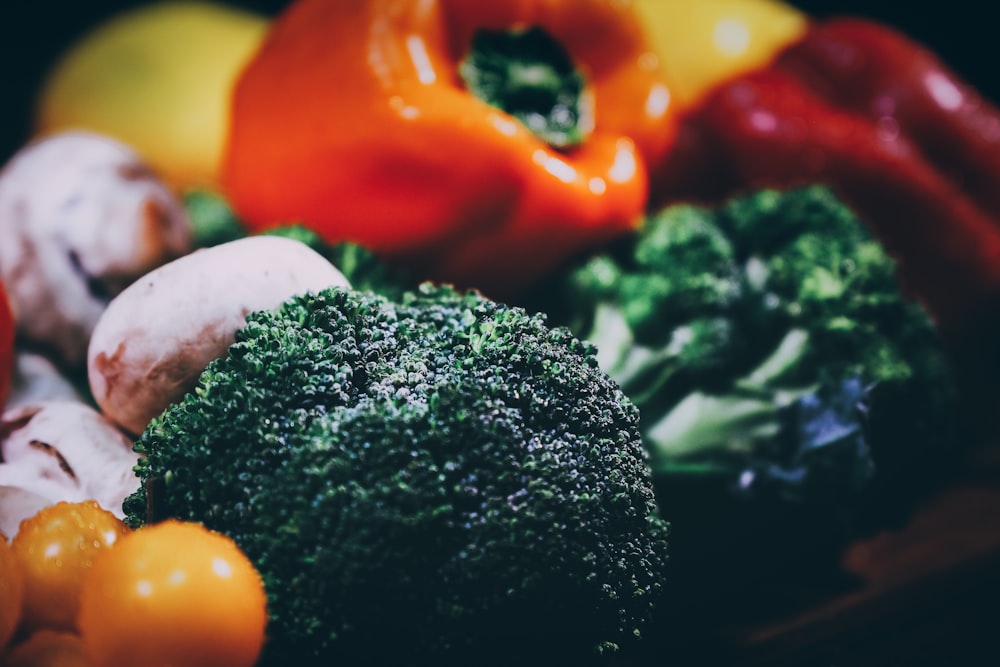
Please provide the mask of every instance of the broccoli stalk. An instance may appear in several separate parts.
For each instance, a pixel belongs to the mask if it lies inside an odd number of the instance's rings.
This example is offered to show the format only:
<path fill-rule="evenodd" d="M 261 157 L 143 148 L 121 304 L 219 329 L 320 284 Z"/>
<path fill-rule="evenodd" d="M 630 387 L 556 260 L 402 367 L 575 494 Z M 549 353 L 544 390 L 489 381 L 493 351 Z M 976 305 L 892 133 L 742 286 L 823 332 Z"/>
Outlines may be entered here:
<path fill-rule="evenodd" d="M 395 303 L 374 293 L 334 289 L 293 299 L 276 311 L 252 314 L 227 355 L 206 368 L 196 389 L 153 421 L 139 439 L 141 490 L 125 503 L 130 524 L 168 516 L 197 521 L 232 536 L 261 571 L 269 597 L 270 625 L 263 664 L 443 665 L 476 664 L 584 664 L 633 639 L 648 623 L 663 588 L 667 526 L 658 516 L 635 406 L 597 364 L 593 347 L 536 315 L 468 293 L 427 284 Z"/>

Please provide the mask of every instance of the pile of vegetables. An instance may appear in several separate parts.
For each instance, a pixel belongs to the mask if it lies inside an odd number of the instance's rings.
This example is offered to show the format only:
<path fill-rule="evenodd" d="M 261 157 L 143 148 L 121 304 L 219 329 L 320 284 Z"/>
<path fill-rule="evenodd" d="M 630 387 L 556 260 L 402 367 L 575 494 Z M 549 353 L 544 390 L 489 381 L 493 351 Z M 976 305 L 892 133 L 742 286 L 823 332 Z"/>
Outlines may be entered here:
<path fill-rule="evenodd" d="M 816 20 L 773 0 L 516 2 L 465 0 L 294 1 L 273 20 L 206 2 L 166 2 L 121 15 L 72 48 L 40 91 L 37 135 L 0 170 L 0 664 L 30 664 L 54 655 L 99 667 L 167 657 L 179 664 L 601 664 L 665 642 L 690 608 L 735 600 L 742 588 L 788 574 L 788 564 L 833 565 L 847 541 L 900 522 L 956 460 L 959 380 L 987 378 L 996 366 L 980 347 L 1000 320 L 1000 241 L 991 132 L 1000 114 L 924 48 L 885 26 L 857 19 Z M 140 95 L 132 72 L 107 67 L 121 48 L 143 52 Z M 717 41 L 735 26 L 745 42 L 737 54 Z M 63 560 L 68 544 L 93 545 Z"/>
<path fill-rule="evenodd" d="M 715 203 L 755 189 L 827 184 L 852 207 L 899 262 L 901 282 L 953 340 L 974 335 L 991 315 L 1000 283 L 1000 227 L 994 158 L 1000 112 L 920 45 L 882 24 L 855 18 L 819 20 L 749 0 L 735 11 L 695 9 L 695 2 L 638 1 L 636 10 L 601 1 L 499 5 L 484 11 L 481 3 L 441 0 L 426 11 L 417 3 L 392 10 L 378 2 L 357 6 L 300 0 L 282 12 L 235 82 L 229 131 L 219 178 L 236 209 L 254 230 L 305 219 L 329 241 L 356 241 L 424 276 L 474 286 L 497 298 L 514 298 L 574 254 L 593 251 L 638 223 L 644 212 L 681 199 Z M 697 24 L 697 13 L 712 11 L 716 27 L 738 22 L 756 48 L 727 68 L 683 70 L 685 41 L 665 26 Z M 398 193 L 399 197 L 361 196 L 371 186 Z M 462 148 L 459 156 L 441 152 L 439 138 Z M 671 63 L 686 87 L 675 96 Z M 505 258 L 513 253 L 521 259 L 515 272 Z M 563 119 L 569 126 L 553 131 L 552 118 Z M 520 34 L 524 24 L 535 26 L 535 33 Z M 752 20 L 761 11 L 771 20 Z"/>
<path fill-rule="evenodd" d="M 537 664 L 574 655 L 583 664 L 628 646 L 648 626 L 665 577 L 667 525 L 658 516 L 634 406 L 596 362 L 594 348 L 526 311 L 446 286 L 397 291 L 395 301 L 352 286 L 328 258 L 334 256 L 358 283 L 382 284 L 395 274 L 358 246 L 311 249 L 305 230 L 239 237 L 196 249 L 193 244 L 225 233 L 205 231 L 206 199 L 168 200 L 179 211 L 190 252 L 147 260 L 160 263 L 115 291 L 83 281 L 92 302 L 104 302 L 96 322 L 84 321 L 65 349 L 86 349 L 86 360 L 63 354 L 59 362 L 85 381 L 86 396 L 27 397 L 20 390 L 3 414 L 0 513 L 19 561 L 10 574 L 29 578 L 32 568 L 70 574 L 59 547 L 19 547 L 48 510 L 86 501 L 116 527 L 141 524 L 150 513 L 157 532 L 169 516 L 232 539 L 267 593 L 267 649 L 252 641 L 237 652 L 203 619 L 232 613 L 207 604 L 191 617 L 202 633 L 175 619 L 198 599 L 167 576 L 165 596 L 144 593 L 153 578 L 143 573 L 158 548 L 167 568 L 174 556 L 155 541 L 130 548 L 127 563 L 84 551 L 73 580 L 93 580 L 102 600 L 91 605 L 83 587 L 78 611 L 71 594 L 10 596 L 16 631 L 10 659 L 52 651 L 74 652 L 99 665 L 131 664 L 169 645 L 185 664 L 281 664 L 287 659 L 322 665 L 334 655 L 362 664 L 463 664 L 488 648 L 499 664 L 515 659 Z M 136 178 L 127 170 L 94 170 L 86 158 L 78 175 L 96 173 L 99 177 L 63 184 L 86 211 L 144 195 L 148 177 Z M 25 148 L 4 176 L 35 173 L 62 144 L 85 158 L 125 147 L 101 135 L 75 132 L 51 136 Z M 107 621 L 94 610 L 105 607 L 159 633 L 156 643 Z M 112 536 L 99 522 L 59 520 L 65 539 L 92 543 L 84 529 Z M 159 206 L 120 207 L 122 224 L 146 228 Z M 46 273 L 16 270 L 21 299 L 47 287 Z M 56 255 L 84 268 L 104 247 L 83 244 Z M 8 190 L 21 198 L 11 209 L 36 211 L 34 189 Z M 45 218 L 56 234 L 70 234 L 76 214 Z M 50 606 L 61 613 L 60 623 L 35 624 L 34 614 Z M 389 618 L 405 642 L 381 642 Z M 45 346 L 21 326 L 23 345 Z M 382 590 L 383 603 L 373 606 L 372 587 Z M 137 237 L 157 248 L 155 238 L 141 230 Z M 109 581 L 120 579 L 122 600 Z M 196 575 L 180 571 L 181 584 Z M 172 223 L 153 227 L 170 234 Z"/>
<path fill-rule="evenodd" d="M 716 201 L 734 193 L 759 188 L 787 188 L 814 183 L 827 183 L 855 210 L 899 262 L 899 274 L 906 289 L 923 303 L 944 333 L 953 340 L 977 336 L 996 314 L 996 296 L 1000 282 L 1000 209 L 996 195 L 999 170 L 996 159 L 1000 110 L 982 97 L 926 48 L 887 26 L 856 18 L 839 18 L 810 22 L 801 36 L 778 49 L 769 63 L 721 82 L 687 113 L 683 136 L 653 179 L 653 204 L 685 199 Z"/>
<path fill-rule="evenodd" d="M 198 522 L 232 536 L 260 568 L 271 597 L 270 638 L 262 664 L 452 665 L 570 662 L 589 665 L 595 653 L 613 652 L 645 631 L 664 585 L 667 526 L 656 514 L 653 490 L 638 429 L 638 410 L 596 363 L 595 351 L 564 329 L 551 329 L 540 316 L 469 293 L 426 284 L 395 302 L 369 292 L 335 288 L 290 300 L 276 311 L 253 314 L 224 359 L 209 364 L 193 391 L 152 421 L 139 440 L 141 489 L 124 504 L 131 524 L 171 517 Z"/>

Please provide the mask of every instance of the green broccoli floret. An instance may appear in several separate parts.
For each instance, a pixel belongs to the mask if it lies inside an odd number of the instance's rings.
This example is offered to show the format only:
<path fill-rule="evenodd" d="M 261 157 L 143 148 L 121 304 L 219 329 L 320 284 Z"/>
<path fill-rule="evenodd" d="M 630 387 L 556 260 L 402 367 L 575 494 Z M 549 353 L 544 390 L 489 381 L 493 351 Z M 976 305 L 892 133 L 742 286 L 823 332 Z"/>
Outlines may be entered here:
<path fill-rule="evenodd" d="M 331 244 L 322 239 L 317 233 L 302 225 L 290 224 L 277 227 L 266 233 L 294 239 L 307 245 L 325 257 L 345 275 L 353 289 L 374 292 L 395 301 L 401 299 L 404 293 L 415 290 L 421 282 L 413 278 L 405 271 L 393 265 L 362 245 L 350 242 L 342 242 Z"/>
<path fill-rule="evenodd" d="M 397 301 L 404 292 L 414 290 L 420 282 L 360 244 L 345 241 L 333 244 L 327 242 L 306 226 L 296 223 L 285 223 L 263 233 L 271 235 L 282 236 L 302 242 L 325 257 L 342 272 L 354 289 L 375 292 Z M 184 193 L 183 202 L 190 218 L 194 247 L 208 247 L 247 236 L 246 228 L 226 199 L 220 193 L 205 189 L 195 189 Z"/>
<path fill-rule="evenodd" d="M 192 233 L 193 246 L 197 248 L 209 247 L 244 237 L 247 233 L 243 224 L 238 218 L 227 200 L 222 195 L 212 190 L 200 188 L 184 191 L 182 200 L 189 217 Z"/>
<path fill-rule="evenodd" d="M 686 560 L 698 567 L 707 542 L 724 552 L 741 531 L 719 519 L 728 513 L 708 508 L 731 504 L 729 515 L 745 526 L 753 505 L 761 522 L 777 526 L 785 507 L 809 507 L 816 520 L 828 511 L 840 521 L 896 520 L 922 479 L 939 472 L 954 438 L 955 387 L 934 326 L 920 306 L 902 295 L 891 259 L 856 215 L 823 186 L 786 191 L 762 191 L 713 207 L 674 205 L 650 217 L 639 231 L 556 277 L 528 304 L 597 346 L 600 363 L 640 409 L 643 438 L 651 457 L 659 503 L 675 532 L 674 565 Z M 770 542 L 761 534 L 744 536 L 773 557 L 793 538 L 786 525 L 786 539 Z M 840 525 L 823 529 L 843 534 Z"/>
<path fill-rule="evenodd" d="M 144 456 L 137 469 L 144 487 L 125 503 L 130 525 L 167 517 L 194 520 L 232 536 L 261 571 L 270 601 L 269 639 L 262 664 L 440 665 L 584 664 L 634 639 L 646 623 L 663 587 L 667 526 L 659 517 L 634 405 L 599 367 L 592 347 L 537 315 L 469 293 L 426 284 L 397 303 L 371 293 L 333 289 L 292 299 L 275 311 L 252 314 L 226 357 L 209 364 L 196 389 L 153 421 L 136 444 Z"/>

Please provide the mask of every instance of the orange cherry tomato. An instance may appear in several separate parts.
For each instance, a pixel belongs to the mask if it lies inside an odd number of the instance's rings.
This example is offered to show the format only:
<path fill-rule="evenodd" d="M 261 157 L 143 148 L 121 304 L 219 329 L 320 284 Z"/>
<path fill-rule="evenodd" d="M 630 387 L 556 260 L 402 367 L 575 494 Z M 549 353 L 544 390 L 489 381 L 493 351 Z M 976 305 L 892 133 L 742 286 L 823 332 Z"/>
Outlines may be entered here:
<path fill-rule="evenodd" d="M 27 631 L 43 628 L 70 631 L 75 630 L 80 589 L 97 556 L 129 531 L 122 521 L 93 501 L 74 502 L 60 502 L 43 509 L 32 517 L 22 522 L 11 546 L 24 574 L 25 586 L 22 627 Z"/>
<path fill-rule="evenodd" d="M 3 667 L 94 667 L 94 663 L 88 655 L 79 636 L 73 633 L 43 629 L 38 631 L 22 642 L 13 647 L 0 661 Z"/>
<path fill-rule="evenodd" d="M 12 637 L 20 621 L 24 589 L 23 576 L 13 551 L 4 535 L 0 532 L 0 655 Z"/>
<path fill-rule="evenodd" d="M 265 594 L 261 578 L 252 563 L 231 539 L 195 523 L 170 520 L 138 529 L 124 538 L 97 562 L 82 590 L 79 620 L 80 634 L 92 658 L 103 667 L 130 667 L 140 665 L 184 665 L 188 667 L 252 667 L 263 648 L 267 616 Z"/>

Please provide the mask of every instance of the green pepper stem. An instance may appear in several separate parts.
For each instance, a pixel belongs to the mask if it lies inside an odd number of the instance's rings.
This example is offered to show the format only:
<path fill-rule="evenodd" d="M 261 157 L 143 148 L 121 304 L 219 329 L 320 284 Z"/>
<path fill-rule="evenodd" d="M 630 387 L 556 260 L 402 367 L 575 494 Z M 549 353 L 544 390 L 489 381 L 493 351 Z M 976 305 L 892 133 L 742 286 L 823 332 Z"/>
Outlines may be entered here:
<path fill-rule="evenodd" d="M 592 97 L 587 93 L 585 77 L 574 64 L 565 49 L 540 26 L 502 31 L 479 30 L 475 35 L 469 52 L 459 65 L 459 72 L 468 90 L 476 97 L 514 116 L 534 134 L 551 147 L 562 150 L 581 144 L 590 132 L 593 122 Z"/>

